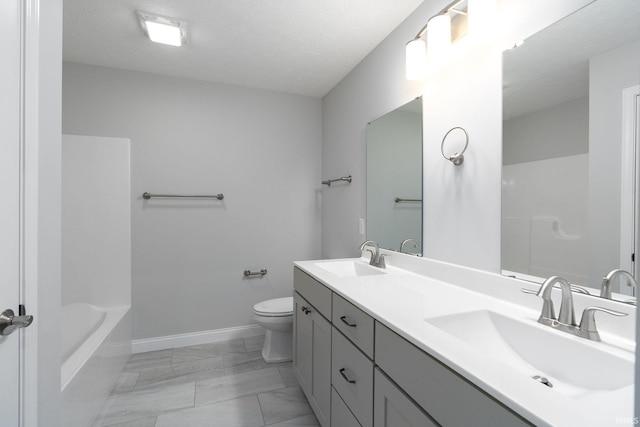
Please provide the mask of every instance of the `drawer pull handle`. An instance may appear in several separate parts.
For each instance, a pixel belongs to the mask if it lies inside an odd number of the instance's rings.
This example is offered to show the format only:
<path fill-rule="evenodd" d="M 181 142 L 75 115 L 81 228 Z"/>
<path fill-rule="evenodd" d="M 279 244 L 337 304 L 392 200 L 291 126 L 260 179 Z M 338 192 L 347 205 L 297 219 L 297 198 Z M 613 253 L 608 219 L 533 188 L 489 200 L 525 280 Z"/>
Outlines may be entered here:
<path fill-rule="evenodd" d="M 301 310 L 305 315 L 307 315 L 312 311 L 305 306 L 303 306 L 302 305 Z"/>
<path fill-rule="evenodd" d="M 350 327 L 357 327 L 357 325 L 354 321 L 354 323 L 352 323 L 348 320 L 347 316 L 344 316 L 340 317 L 340 319 L 343 323 Z"/>
<path fill-rule="evenodd" d="M 343 368 L 338 371 L 345 380 L 346 381 L 351 384 L 355 384 L 356 382 L 356 381 L 351 379 L 347 376 L 345 372 L 346 370 L 347 369 Z"/>

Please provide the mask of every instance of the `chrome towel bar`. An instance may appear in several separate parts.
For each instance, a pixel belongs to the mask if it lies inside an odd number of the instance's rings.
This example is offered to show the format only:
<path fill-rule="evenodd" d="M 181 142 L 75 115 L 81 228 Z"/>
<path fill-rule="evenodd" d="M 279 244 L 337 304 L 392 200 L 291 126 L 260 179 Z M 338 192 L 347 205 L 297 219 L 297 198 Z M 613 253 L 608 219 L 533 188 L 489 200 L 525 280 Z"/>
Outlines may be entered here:
<path fill-rule="evenodd" d="M 210 199 L 214 198 L 218 200 L 223 200 L 224 195 L 221 193 L 214 195 L 181 195 L 159 194 L 152 194 L 148 192 L 144 192 L 142 196 L 144 200 L 148 200 L 152 198 L 189 198 L 206 199 Z"/>
<path fill-rule="evenodd" d="M 258 272 L 252 272 L 252 271 L 248 269 L 244 270 L 244 276 L 247 277 L 259 276 L 263 276 L 267 274 L 267 269 L 263 268 Z"/>
<path fill-rule="evenodd" d="M 395 203 L 406 202 L 422 202 L 422 199 L 408 199 L 397 197 L 394 199 Z"/>
<path fill-rule="evenodd" d="M 322 184 L 327 185 L 330 187 L 333 182 L 344 181 L 351 183 L 352 181 L 352 176 L 350 175 L 348 176 L 335 179 L 326 180 L 322 181 Z"/>

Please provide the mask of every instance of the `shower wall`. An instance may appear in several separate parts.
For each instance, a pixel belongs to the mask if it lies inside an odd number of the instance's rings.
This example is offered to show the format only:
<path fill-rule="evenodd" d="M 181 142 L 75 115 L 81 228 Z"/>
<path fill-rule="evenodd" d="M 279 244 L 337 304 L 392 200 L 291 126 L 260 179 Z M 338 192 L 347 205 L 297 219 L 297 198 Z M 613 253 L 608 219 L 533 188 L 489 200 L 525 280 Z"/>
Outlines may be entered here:
<path fill-rule="evenodd" d="M 103 307 L 131 306 L 131 237 L 130 214 L 130 143 L 129 139 L 71 135 L 63 135 L 62 150 L 62 210 L 62 305 L 81 302 Z"/>

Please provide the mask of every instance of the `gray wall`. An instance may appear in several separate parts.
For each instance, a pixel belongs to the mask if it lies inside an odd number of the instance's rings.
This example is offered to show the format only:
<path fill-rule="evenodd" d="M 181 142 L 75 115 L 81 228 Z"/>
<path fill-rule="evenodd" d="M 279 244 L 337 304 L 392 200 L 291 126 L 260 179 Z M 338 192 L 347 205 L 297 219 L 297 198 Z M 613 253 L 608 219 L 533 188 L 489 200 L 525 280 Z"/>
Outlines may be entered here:
<path fill-rule="evenodd" d="M 503 165 L 508 165 L 587 153 L 589 152 L 588 122 L 589 118 L 589 96 L 573 100 L 509 119 L 503 122 Z"/>
<path fill-rule="evenodd" d="M 138 339 L 209 330 L 252 324 L 252 305 L 261 300 L 289 295 L 292 291 L 292 264 L 293 260 L 318 258 L 320 254 L 320 209 L 318 193 L 320 188 L 321 104 L 319 99 L 98 67 L 66 63 L 63 72 L 63 133 L 131 138 L 131 183 L 134 339 Z M 143 200 L 141 196 L 146 191 L 153 193 L 199 194 L 224 193 L 224 201 Z M 269 272 L 264 278 L 243 279 L 245 268 L 256 270 L 267 268 Z"/>

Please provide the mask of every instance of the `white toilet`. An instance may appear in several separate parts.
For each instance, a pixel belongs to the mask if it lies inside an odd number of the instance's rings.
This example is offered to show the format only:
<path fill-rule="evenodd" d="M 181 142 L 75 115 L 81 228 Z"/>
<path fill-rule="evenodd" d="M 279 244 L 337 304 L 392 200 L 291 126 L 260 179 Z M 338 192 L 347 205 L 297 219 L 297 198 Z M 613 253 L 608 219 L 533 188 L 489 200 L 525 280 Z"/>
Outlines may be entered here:
<path fill-rule="evenodd" d="M 253 316 L 256 322 L 266 329 L 266 333 L 262 353 L 263 359 L 268 363 L 284 362 L 292 360 L 293 307 L 293 297 L 286 297 L 268 300 L 255 304 L 253 308 Z"/>

